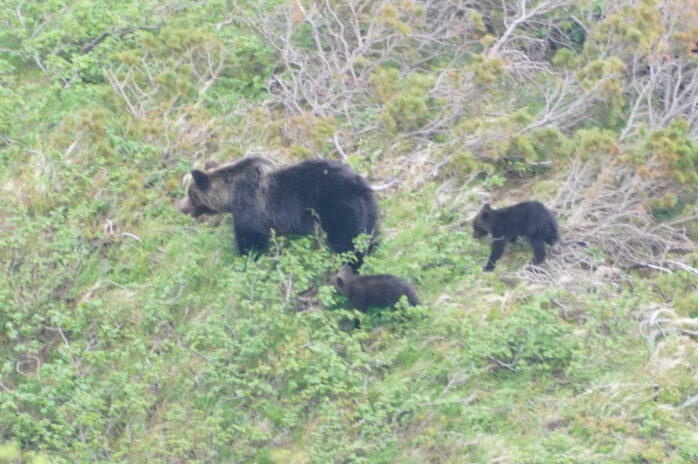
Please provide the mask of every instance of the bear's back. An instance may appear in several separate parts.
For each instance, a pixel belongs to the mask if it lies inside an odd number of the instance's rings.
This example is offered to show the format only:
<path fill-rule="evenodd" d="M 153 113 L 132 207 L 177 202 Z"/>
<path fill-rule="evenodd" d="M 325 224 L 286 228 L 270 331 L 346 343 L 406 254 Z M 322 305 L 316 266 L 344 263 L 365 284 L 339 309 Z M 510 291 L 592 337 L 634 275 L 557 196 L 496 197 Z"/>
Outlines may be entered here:
<path fill-rule="evenodd" d="M 366 180 L 347 165 L 334 160 L 318 159 L 304 161 L 295 165 L 284 167 L 273 172 L 272 176 L 279 195 L 298 194 L 309 200 L 317 200 L 331 196 L 335 198 L 344 198 L 348 196 L 352 197 L 359 193 L 367 193 L 371 192 L 370 186 Z"/>
<path fill-rule="evenodd" d="M 355 307 L 361 311 L 365 311 L 369 308 L 374 307 L 392 307 L 397 303 L 402 295 L 405 295 L 411 305 L 418 305 L 419 301 L 414 290 L 408 283 L 396 276 L 388 274 L 377 274 L 373 275 L 355 276 L 347 285 L 346 295 Z"/>
<path fill-rule="evenodd" d="M 527 237 L 539 237 L 551 244 L 557 240 L 557 226 L 555 218 L 549 210 L 541 203 L 537 201 L 525 201 L 514 205 L 496 210 L 496 219 L 492 228 L 492 233 L 494 237 L 504 236 Z"/>
<path fill-rule="evenodd" d="M 217 166 L 208 171 L 209 175 L 216 175 L 221 176 L 225 175 L 230 176 L 240 176 L 253 171 L 268 172 L 273 171 L 273 163 L 265 158 L 257 157 L 247 157 L 238 161 Z"/>

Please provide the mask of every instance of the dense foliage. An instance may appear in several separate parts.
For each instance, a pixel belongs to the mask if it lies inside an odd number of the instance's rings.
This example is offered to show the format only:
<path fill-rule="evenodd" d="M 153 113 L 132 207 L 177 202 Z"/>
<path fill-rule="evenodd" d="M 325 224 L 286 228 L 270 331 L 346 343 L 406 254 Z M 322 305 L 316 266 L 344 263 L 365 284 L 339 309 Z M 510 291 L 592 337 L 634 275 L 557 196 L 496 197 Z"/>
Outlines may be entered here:
<path fill-rule="evenodd" d="M 477 0 L 325 0 L 205 1 L 5 0 L 0 6 L 0 202 L 0 418 L 0 463 L 146 462 L 365 463 L 692 463 L 698 461 L 698 111 L 698 0 Z M 360 315 L 329 284 L 342 259 L 329 253 L 323 236 L 280 238 L 257 260 L 237 255 L 227 221 L 193 221 L 176 210 L 186 172 L 209 159 L 225 161 L 260 154 L 282 164 L 316 156 L 350 163 L 377 187 L 381 213 L 381 243 L 361 271 L 395 273 L 415 285 L 424 306 Z M 528 244 L 512 245 L 493 273 L 482 273 L 489 247 L 471 237 L 470 221 L 484 201 L 503 206 L 532 197 L 556 210 L 563 238 L 540 268 L 530 267 Z"/>

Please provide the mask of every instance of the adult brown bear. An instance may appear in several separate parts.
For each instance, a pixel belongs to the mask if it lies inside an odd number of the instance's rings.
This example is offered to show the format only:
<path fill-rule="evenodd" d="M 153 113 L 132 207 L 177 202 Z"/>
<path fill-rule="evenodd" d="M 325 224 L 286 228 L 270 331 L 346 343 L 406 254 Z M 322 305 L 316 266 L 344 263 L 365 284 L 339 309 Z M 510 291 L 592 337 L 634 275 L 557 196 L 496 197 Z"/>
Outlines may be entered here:
<path fill-rule="evenodd" d="M 376 238 L 378 213 L 376 200 L 367 181 L 350 167 L 337 161 L 321 159 L 307 160 L 292 166 L 276 167 L 268 160 L 258 157 L 248 157 L 234 163 L 221 165 L 212 162 L 206 163 L 206 169 L 191 171 L 194 182 L 189 186 L 187 194 L 180 204 L 181 211 L 194 217 L 205 214 L 232 213 L 235 236 L 238 249 L 242 254 L 266 249 L 273 228 L 277 235 L 312 234 L 317 222 L 326 233 L 329 245 L 333 251 L 340 253 L 354 250 L 354 238 L 363 233 Z M 363 254 L 355 249 L 356 261 L 352 264 L 355 268 L 360 266 Z"/>

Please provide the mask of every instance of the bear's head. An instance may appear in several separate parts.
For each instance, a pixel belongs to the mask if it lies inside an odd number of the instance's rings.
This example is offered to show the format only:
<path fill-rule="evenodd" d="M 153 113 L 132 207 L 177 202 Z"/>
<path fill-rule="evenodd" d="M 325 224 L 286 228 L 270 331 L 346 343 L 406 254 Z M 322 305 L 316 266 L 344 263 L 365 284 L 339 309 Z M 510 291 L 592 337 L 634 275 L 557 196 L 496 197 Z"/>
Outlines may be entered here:
<path fill-rule="evenodd" d="M 355 272 L 351 266 L 344 264 L 338 273 L 333 279 L 333 283 L 338 292 L 343 295 L 347 296 L 348 292 L 348 286 L 350 282 L 356 278 Z"/>
<path fill-rule="evenodd" d="M 473 221 L 473 237 L 478 238 L 488 235 L 491 231 L 493 220 L 493 211 L 489 203 L 486 203 L 481 209 Z"/>
<path fill-rule="evenodd" d="M 191 177 L 193 181 L 189 185 L 186 196 L 180 203 L 179 207 L 180 211 L 193 217 L 197 217 L 203 214 L 216 214 L 229 211 L 229 202 L 230 190 L 225 173 L 218 170 L 219 164 L 213 161 L 209 161 L 205 163 L 204 170 L 195 170 L 191 171 Z"/>
<path fill-rule="evenodd" d="M 273 165 L 270 161 L 257 157 L 248 157 L 239 161 L 220 165 L 213 161 L 206 162 L 203 170 L 191 170 L 192 181 L 188 188 L 186 197 L 180 202 L 179 210 L 194 217 L 204 214 L 232 213 L 235 192 L 244 186 L 243 190 L 254 193 L 252 198 L 244 198 L 245 202 L 251 204 L 258 202 L 263 202 L 263 193 L 267 186 L 269 175 L 273 170 Z"/>

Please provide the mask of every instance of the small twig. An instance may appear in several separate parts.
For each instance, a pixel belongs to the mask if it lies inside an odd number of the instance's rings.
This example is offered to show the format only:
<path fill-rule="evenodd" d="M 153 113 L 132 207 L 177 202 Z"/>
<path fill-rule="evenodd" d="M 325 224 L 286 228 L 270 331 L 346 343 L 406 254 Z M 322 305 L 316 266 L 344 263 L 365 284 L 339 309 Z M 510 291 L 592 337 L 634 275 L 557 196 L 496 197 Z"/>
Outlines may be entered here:
<path fill-rule="evenodd" d="M 337 151 L 340 155 L 342 161 L 346 162 L 347 158 L 348 158 L 342 146 L 337 132 L 334 133 L 333 140 L 334 144 L 337 149 Z"/>
<path fill-rule="evenodd" d="M 394 179 L 384 184 L 372 185 L 370 186 L 372 191 L 381 191 L 390 189 L 395 187 L 401 184 L 403 182 L 402 181 L 398 179 Z"/>
<path fill-rule="evenodd" d="M 627 270 L 642 268 L 647 268 L 661 271 L 667 273 L 673 273 L 671 270 L 661 266 L 647 263 L 637 263 L 623 268 Z"/>
<path fill-rule="evenodd" d="M 683 263 L 676 261 L 672 260 L 667 262 L 681 269 L 682 270 L 690 272 L 696 275 L 698 275 L 698 270 Z"/>
<path fill-rule="evenodd" d="M 514 367 L 501 361 L 490 355 L 488 355 L 488 358 L 493 361 L 497 363 L 497 364 L 510 370 L 514 372 L 518 370 Z"/>
<path fill-rule="evenodd" d="M 680 407 L 681 409 L 686 408 L 698 403 L 698 394 L 696 394 L 685 401 Z"/>
<path fill-rule="evenodd" d="M 51 327 L 45 327 L 45 329 L 51 331 L 58 332 L 62 338 L 66 346 L 70 344 L 69 343 L 61 328 L 59 327 L 55 328 Z"/>
<path fill-rule="evenodd" d="M 465 405 L 472 403 L 477 397 L 477 393 L 473 393 L 465 398 L 461 398 L 450 400 L 443 400 L 439 401 L 418 403 L 414 404 L 415 407 L 430 407 L 439 406 L 457 403 Z"/>
<path fill-rule="evenodd" d="M 115 282 L 111 280 L 109 280 L 106 282 L 124 290 L 129 290 L 128 288 Z"/>
<path fill-rule="evenodd" d="M 131 233 L 125 232 L 123 232 L 119 235 L 129 237 L 134 239 L 138 241 L 138 242 L 142 242 L 140 238 L 135 235 Z"/>

